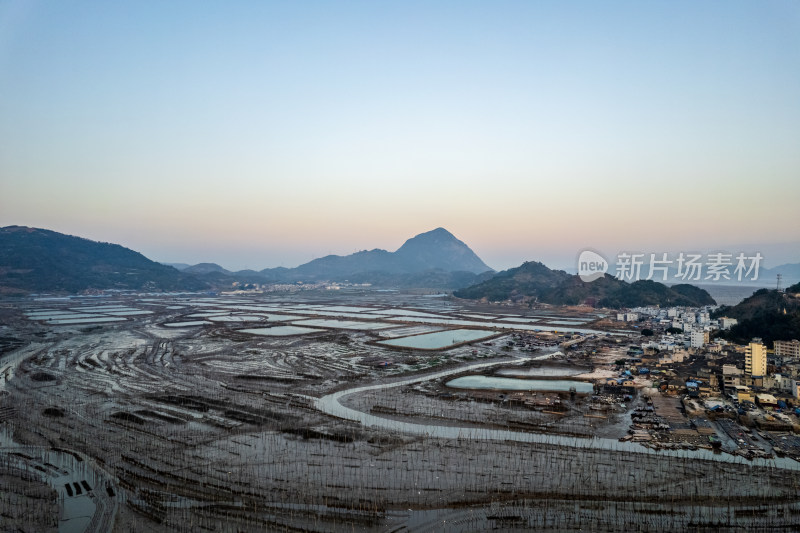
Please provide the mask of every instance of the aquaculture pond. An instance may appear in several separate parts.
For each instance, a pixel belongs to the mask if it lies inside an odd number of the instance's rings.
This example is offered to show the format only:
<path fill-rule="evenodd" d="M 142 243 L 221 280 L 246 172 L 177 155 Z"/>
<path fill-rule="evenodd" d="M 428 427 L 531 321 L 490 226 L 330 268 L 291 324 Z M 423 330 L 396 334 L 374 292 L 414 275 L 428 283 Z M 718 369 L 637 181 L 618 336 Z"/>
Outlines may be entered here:
<path fill-rule="evenodd" d="M 261 321 L 265 318 L 261 316 L 249 315 L 218 315 L 208 317 L 208 320 L 215 322 L 250 322 Z"/>
<path fill-rule="evenodd" d="M 465 389 L 532 391 L 551 391 L 568 392 L 574 387 L 577 393 L 590 394 L 595 390 L 593 384 L 581 381 L 567 380 L 548 380 L 520 379 L 477 375 L 460 377 L 446 383 L 447 387 Z"/>
<path fill-rule="evenodd" d="M 275 326 L 277 327 L 245 329 L 237 330 L 243 333 L 266 336 L 287 336 L 321 332 L 325 330 L 294 326 Z"/>
<path fill-rule="evenodd" d="M 389 309 L 385 310 L 378 310 L 374 311 L 374 314 L 389 315 L 401 317 L 410 317 L 408 316 L 418 317 L 441 318 L 441 315 L 424 312 L 417 311 L 404 309 Z"/>
<path fill-rule="evenodd" d="M 376 322 L 358 321 L 350 320 L 352 321 L 329 319 L 310 319 L 295 322 L 293 323 L 302 326 L 307 326 L 339 329 L 368 330 L 383 329 L 397 326 L 394 324 Z"/>
<path fill-rule="evenodd" d="M 124 321 L 126 318 L 118 317 L 95 317 L 93 318 L 85 318 L 63 319 L 52 319 L 48 321 L 48 324 L 57 325 L 92 324 L 97 323 L 102 323 Z"/>
<path fill-rule="evenodd" d="M 585 324 L 591 320 L 551 320 L 547 319 L 542 321 L 546 323 L 546 324 L 551 325 L 562 325 L 571 326 Z"/>
<path fill-rule="evenodd" d="M 490 337 L 498 333 L 488 330 L 458 329 L 454 329 L 418 335 L 403 337 L 378 342 L 378 344 L 405 348 L 437 350 L 466 342 L 471 342 Z"/>
<path fill-rule="evenodd" d="M 194 327 L 209 324 L 209 322 L 203 321 L 183 321 L 185 322 L 164 323 L 163 325 L 167 327 Z"/>
<path fill-rule="evenodd" d="M 541 366 L 543 367 L 513 367 L 500 369 L 496 373 L 501 376 L 541 377 L 564 377 L 578 375 L 592 371 L 588 368 L 549 367 Z"/>

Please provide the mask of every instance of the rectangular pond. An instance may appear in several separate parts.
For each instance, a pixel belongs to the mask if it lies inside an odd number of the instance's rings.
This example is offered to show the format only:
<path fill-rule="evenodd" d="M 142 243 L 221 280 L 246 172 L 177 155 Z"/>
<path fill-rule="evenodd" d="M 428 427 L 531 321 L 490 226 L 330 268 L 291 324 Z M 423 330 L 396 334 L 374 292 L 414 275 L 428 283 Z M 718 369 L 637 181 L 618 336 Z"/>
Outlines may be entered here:
<path fill-rule="evenodd" d="M 192 327 L 205 325 L 211 323 L 204 321 L 185 321 L 183 322 L 165 323 L 164 326 L 169 327 Z"/>
<path fill-rule="evenodd" d="M 29 320 L 42 321 L 46 321 L 58 319 L 90 318 L 106 317 L 107 315 L 100 314 L 76 313 L 70 312 L 72 313 L 48 314 L 44 314 L 30 315 L 27 317 Z"/>
<path fill-rule="evenodd" d="M 125 321 L 127 319 L 120 317 L 100 317 L 96 318 L 84 318 L 62 319 L 51 320 L 47 321 L 48 324 L 57 325 L 92 324 L 99 323 L 104 323 L 121 321 Z"/>
<path fill-rule="evenodd" d="M 544 391 L 557 392 L 569 392 L 573 386 L 578 394 L 593 394 L 595 385 L 587 382 L 570 380 L 550 380 L 520 379 L 477 375 L 460 377 L 446 383 L 447 387 L 454 388 L 478 390 Z"/>
<path fill-rule="evenodd" d="M 238 305 L 234 306 L 226 305 L 221 307 L 228 309 L 238 311 L 278 312 L 283 310 L 279 307 L 268 305 Z"/>
<path fill-rule="evenodd" d="M 276 327 L 247 329 L 237 330 L 240 332 L 256 335 L 269 336 L 286 336 L 299 335 L 313 333 L 323 332 L 326 330 L 312 328 L 293 326 L 274 326 Z"/>
<path fill-rule="evenodd" d="M 305 315 L 314 316 L 337 318 L 373 319 L 389 319 L 390 317 L 372 313 L 356 313 L 337 311 L 338 312 L 320 310 L 304 309 L 287 309 L 287 311 L 301 313 Z"/>
<path fill-rule="evenodd" d="M 266 319 L 262 316 L 250 315 L 219 315 L 215 316 L 210 316 L 206 318 L 213 322 L 252 322 L 263 321 Z"/>
<path fill-rule="evenodd" d="M 590 368 L 543 367 L 530 367 L 516 368 L 512 367 L 499 369 L 496 373 L 501 376 L 520 377 L 567 377 L 581 374 L 591 372 Z"/>
<path fill-rule="evenodd" d="M 72 315 L 75 315 L 76 313 L 72 311 L 62 310 L 38 310 L 34 311 L 28 311 L 24 313 L 28 318 L 32 318 L 47 316 Z"/>
<path fill-rule="evenodd" d="M 462 329 L 454 329 L 412 336 L 402 337 L 377 342 L 377 344 L 388 346 L 417 349 L 435 350 L 447 348 L 454 345 L 484 339 L 496 335 L 497 332 L 486 330 Z"/>
<path fill-rule="evenodd" d="M 351 321 L 330 319 L 310 319 L 293 322 L 293 324 L 301 326 L 307 326 L 340 329 L 363 330 L 372 330 L 389 328 L 397 325 L 395 324 L 349 320 Z"/>
<path fill-rule="evenodd" d="M 346 312 L 357 313 L 370 311 L 374 312 L 377 310 L 374 308 L 339 305 L 337 306 L 330 306 L 318 307 L 318 310 L 332 312 Z"/>
<path fill-rule="evenodd" d="M 379 310 L 373 311 L 374 314 L 395 316 L 402 317 L 420 317 L 437 318 L 441 318 L 441 315 L 411 310 L 395 308 L 396 309 Z"/>
<path fill-rule="evenodd" d="M 437 326 L 418 325 L 416 326 L 401 326 L 388 330 L 380 331 L 379 335 L 384 338 L 393 338 L 408 337 L 425 333 L 431 333 L 441 331 L 441 327 Z"/>
<path fill-rule="evenodd" d="M 128 306 L 118 305 L 105 305 L 103 306 L 85 306 L 69 308 L 73 311 L 82 312 L 100 312 L 115 311 L 119 311 L 136 310 Z"/>
<path fill-rule="evenodd" d="M 540 331 L 549 332 L 557 331 L 562 333 L 606 334 L 604 331 L 568 326 L 553 326 L 534 324 L 506 323 L 494 321 L 488 321 L 484 322 L 454 319 L 438 319 L 418 317 L 404 317 L 402 321 L 451 326 L 463 326 L 490 327 L 500 329 L 530 331 L 536 332 Z"/>
<path fill-rule="evenodd" d="M 547 319 L 542 322 L 551 325 L 564 325 L 569 326 L 585 324 L 591 320 L 569 320 L 565 319 L 561 320 L 553 320 Z"/>
<path fill-rule="evenodd" d="M 281 322 L 304 319 L 304 317 L 296 315 L 274 314 L 271 313 L 266 315 L 261 315 L 269 322 Z"/>

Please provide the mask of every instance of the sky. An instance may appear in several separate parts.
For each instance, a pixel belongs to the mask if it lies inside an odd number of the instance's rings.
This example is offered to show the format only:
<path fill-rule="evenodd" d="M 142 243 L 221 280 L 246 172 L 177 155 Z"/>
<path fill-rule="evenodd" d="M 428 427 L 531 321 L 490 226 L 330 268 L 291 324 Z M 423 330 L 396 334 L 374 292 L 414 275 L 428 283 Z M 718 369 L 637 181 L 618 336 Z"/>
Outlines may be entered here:
<path fill-rule="evenodd" d="M 730 1 L 318 2 L 66 2 L 1 0 L 0 5 L 0 225 L 27 225 L 124 245 L 160 262 L 215 262 L 231 269 L 295 266 L 320 256 L 377 248 L 394 250 L 415 234 L 443 226 L 465 242 L 489 265 L 500 270 L 534 259 L 559 268 L 573 265 L 580 250 L 589 247 L 612 256 L 616 251 L 761 250 L 767 267 L 800 259 L 800 1 Z"/>

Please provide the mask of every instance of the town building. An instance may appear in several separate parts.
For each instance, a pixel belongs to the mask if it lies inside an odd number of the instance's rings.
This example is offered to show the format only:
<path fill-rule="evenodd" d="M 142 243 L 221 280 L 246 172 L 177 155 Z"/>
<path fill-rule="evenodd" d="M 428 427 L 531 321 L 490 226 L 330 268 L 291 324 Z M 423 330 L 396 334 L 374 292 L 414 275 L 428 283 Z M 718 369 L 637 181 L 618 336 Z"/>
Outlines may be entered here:
<path fill-rule="evenodd" d="M 709 333 L 705 331 L 692 330 L 690 334 L 690 346 L 694 348 L 700 348 L 704 346 L 708 342 L 709 338 Z"/>
<path fill-rule="evenodd" d="M 800 341 L 795 339 L 790 341 L 780 340 L 774 341 L 774 352 L 775 356 L 794 359 L 800 359 Z"/>
<path fill-rule="evenodd" d="M 763 376 L 767 374 L 767 359 L 766 346 L 762 343 L 760 338 L 755 338 L 747 347 L 745 351 L 745 373 L 749 376 L 754 377 L 759 376 Z"/>
<path fill-rule="evenodd" d="M 743 371 L 734 365 L 726 364 L 722 366 L 723 383 L 727 391 L 728 390 L 743 385 Z"/>

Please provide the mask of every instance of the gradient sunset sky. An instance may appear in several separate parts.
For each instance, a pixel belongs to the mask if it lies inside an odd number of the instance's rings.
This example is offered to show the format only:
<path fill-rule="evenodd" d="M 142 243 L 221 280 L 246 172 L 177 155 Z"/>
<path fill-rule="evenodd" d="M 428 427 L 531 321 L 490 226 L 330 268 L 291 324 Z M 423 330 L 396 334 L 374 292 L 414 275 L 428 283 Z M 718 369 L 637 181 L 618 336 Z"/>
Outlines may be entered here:
<path fill-rule="evenodd" d="M 468 244 L 491 266 L 500 270 L 534 259 L 556 267 L 571 266 L 578 251 L 587 246 L 601 251 L 762 250 L 767 267 L 800 259 L 800 1 L 459 2 L 73 2 L 0 1 L 0 225 L 27 225 L 122 244 L 155 260 L 192 263 L 211 261 L 232 269 L 298 265 L 316 257 L 373 248 L 396 249 L 410 236 L 442 225 Z"/>

